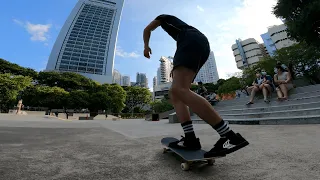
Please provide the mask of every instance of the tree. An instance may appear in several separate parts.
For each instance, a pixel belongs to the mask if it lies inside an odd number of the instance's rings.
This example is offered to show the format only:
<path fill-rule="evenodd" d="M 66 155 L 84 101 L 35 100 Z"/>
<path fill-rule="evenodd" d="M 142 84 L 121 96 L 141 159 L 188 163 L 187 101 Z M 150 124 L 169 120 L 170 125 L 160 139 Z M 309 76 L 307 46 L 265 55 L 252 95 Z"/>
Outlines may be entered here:
<path fill-rule="evenodd" d="M 308 43 L 317 47 L 320 47 L 320 1 L 318 0 L 279 0 L 273 10 L 275 16 L 284 20 L 288 28 L 287 31 L 290 38 L 299 42 L 303 42 L 304 41 Z"/>
<path fill-rule="evenodd" d="M 10 63 L 10 62 L 0 58 L 0 74 L 9 73 L 13 75 L 17 75 L 28 76 L 36 80 L 38 73 L 32 69 L 28 68 L 25 68 L 13 63 Z"/>
<path fill-rule="evenodd" d="M 97 87 L 97 83 L 92 80 L 81 75 L 77 73 L 71 72 L 66 72 L 62 73 L 58 72 L 40 72 L 38 78 L 37 78 L 39 83 L 43 85 L 46 85 L 51 87 L 56 86 L 60 87 L 68 91 L 77 90 L 89 90 L 93 88 Z"/>
<path fill-rule="evenodd" d="M 6 112 L 8 112 L 9 108 L 15 104 L 17 100 L 20 93 L 26 88 L 32 85 L 31 83 L 32 79 L 31 77 L 26 77 L 19 75 L 18 76 L 7 73 L 5 74 L 0 74 L 0 110 Z"/>
<path fill-rule="evenodd" d="M 162 100 L 157 100 L 151 103 L 151 109 L 152 109 L 154 113 L 160 113 L 172 110 L 173 108 L 174 110 L 174 108 L 167 99 L 163 98 Z"/>
<path fill-rule="evenodd" d="M 134 107 L 139 106 L 141 107 L 145 105 L 150 103 L 151 102 L 151 98 L 152 96 L 149 90 L 148 89 L 134 86 L 129 86 L 125 88 L 125 90 L 127 94 L 126 98 L 126 102 L 125 103 L 129 110 L 132 112 Z"/>
<path fill-rule="evenodd" d="M 232 93 L 241 88 L 241 84 L 240 83 L 239 78 L 235 77 L 232 77 L 228 79 L 222 84 L 224 85 L 219 86 L 218 93 L 219 94 L 225 94 Z"/>
<path fill-rule="evenodd" d="M 68 103 L 69 93 L 63 89 L 59 87 L 39 86 L 35 86 L 29 88 L 24 91 L 22 96 L 24 100 L 24 104 L 30 106 L 34 106 L 47 107 L 50 109 L 61 109 L 66 106 L 67 106 Z"/>
<path fill-rule="evenodd" d="M 310 46 L 303 42 L 296 44 L 286 48 L 282 48 L 282 49 L 276 51 L 276 53 L 274 57 L 274 61 L 279 61 L 282 63 L 287 64 L 292 63 L 294 69 L 293 69 L 296 74 L 302 74 L 308 79 L 317 83 L 320 83 L 320 79 L 319 75 L 320 69 L 319 63 L 320 55 L 320 49 L 313 46 Z"/>
<path fill-rule="evenodd" d="M 81 90 L 74 90 L 69 93 L 68 100 L 68 108 L 79 109 L 84 109 L 88 108 L 90 101 L 90 94 L 89 96 L 88 92 Z"/>

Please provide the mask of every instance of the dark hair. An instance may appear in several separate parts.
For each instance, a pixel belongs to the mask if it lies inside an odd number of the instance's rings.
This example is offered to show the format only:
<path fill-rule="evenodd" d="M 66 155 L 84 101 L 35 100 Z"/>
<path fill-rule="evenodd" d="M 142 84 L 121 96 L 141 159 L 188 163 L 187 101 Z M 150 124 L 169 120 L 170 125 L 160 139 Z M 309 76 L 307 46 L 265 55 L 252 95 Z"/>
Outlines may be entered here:
<path fill-rule="evenodd" d="M 281 70 L 283 73 L 285 70 L 281 65 L 277 65 L 276 68 Z"/>
<path fill-rule="evenodd" d="M 200 82 L 197 83 L 200 85 L 204 84 L 200 81 Z"/>

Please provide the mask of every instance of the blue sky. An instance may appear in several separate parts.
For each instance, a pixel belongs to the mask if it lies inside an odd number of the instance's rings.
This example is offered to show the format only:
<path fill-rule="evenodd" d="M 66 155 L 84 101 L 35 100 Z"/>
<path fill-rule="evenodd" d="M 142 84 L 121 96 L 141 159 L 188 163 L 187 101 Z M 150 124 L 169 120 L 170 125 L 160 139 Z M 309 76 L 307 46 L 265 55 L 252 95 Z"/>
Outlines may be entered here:
<path fill-rule="evenodd" d="M 277 0 L 230 0 L 226 1 L 198 0 L 126 0 L 123 11 L 118 38 L 116 55 L 115 60 L 115 69 L 119 70 L 122 75 L 130 75 L 131 81 L 135 81 L 135 76 L 137 72 L 146 73 L 149 80 L 149 87 L 152 88 L 152 79 L 156 75 L 156 71 L 159 66 L 159 60 L 161 56 L 173 56 L 176 48 L 176 43 L 160 28 L 154 31 L 151 36 L 150 46 L 153 53 L 150 60 L 143 57 L 143 45 L 142 32 L 145 26 L 149 24 L 156 16 L 163 13 L 175 15 L 191 25 L 196 27 L 208 37 L 211 47 L 215 54 L 218 71 L 220 78 L 226 78 L 230 74 L 239 71 L 236 67 L 231 46 L 237 38 L 245 39 L 253 37 L 262 42 L 260 35 L 267 31 L 267 27 L 272 25 L 281 24 L 281 21 L 271 14 L 272 8 L 275 4 Z M 47 61 L 54 43 L 60 30 L 72 9 L 78 0 L 30 0 L 26 1 L 16 0 L 3 0 L 0 15 L 0 21 L 2 25 L 0 29 L 0 57 L 23 66 L 32 68 L 38 71 L 43 70 L 46 66 Z"/>

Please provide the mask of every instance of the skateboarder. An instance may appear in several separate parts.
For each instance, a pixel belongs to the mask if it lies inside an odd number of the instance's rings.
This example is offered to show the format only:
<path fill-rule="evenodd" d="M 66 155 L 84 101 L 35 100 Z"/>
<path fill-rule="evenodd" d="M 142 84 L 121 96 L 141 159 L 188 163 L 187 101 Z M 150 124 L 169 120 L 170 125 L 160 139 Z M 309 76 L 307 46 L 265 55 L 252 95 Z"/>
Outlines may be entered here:
<path fill-rule="evenodd" d="M 152 52 L 149 43 L 151 32 L 160 26 L 177 42 L 177 48 L 174 56 L 172 73 L 173 77 L 173 81 L 169 93 L 178 118 L 184 131 L 185 136 L 178 142 L 170 145 L 177 147 L 196 150 L 201 148 L 200 140 L 195 135 L 188 107 L 189 107 L 201 118 L 209 124 L 219 133 L 220 137 L 212 149 L 205 154 L 205 158 L 210 157 L 225 155 L 244 147 L 249 144 L 239 133 L 235 133 L 206 100 L 189 89 L 198 72 L 207 60 L 210 52 L 210 46 L 207 37 L 197 29 L 187 24 L 175 16 L 163 14 L 158 16 L 145 28 L 143 33 L 144 47 L 144 56 L 149 59 Z"/>

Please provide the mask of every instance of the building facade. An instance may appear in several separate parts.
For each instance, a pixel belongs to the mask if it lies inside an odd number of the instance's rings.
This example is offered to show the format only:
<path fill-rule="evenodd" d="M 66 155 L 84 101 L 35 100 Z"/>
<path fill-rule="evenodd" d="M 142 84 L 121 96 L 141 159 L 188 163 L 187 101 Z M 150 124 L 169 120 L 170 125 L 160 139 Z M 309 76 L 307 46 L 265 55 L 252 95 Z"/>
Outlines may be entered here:
<path fill-rule="evenodd" d="M 232 45 L 232 48 L 235 59 L 237 66 L 238 69 L 243 69 L 252 65 L 256 64 L 263 56 L 263 54 L 258 42 L 254 38 L 250 38 L 243 41 L 239 39 L 237 39 L 235 44 Z"/>
<path fill-rule="evenodd" d="M 217 69 L 216 63 L 213 51 L 211 51 L 207 61 L 206 62 L 199 71 L 194 81 L 195 83 L 200 81 L 204 83 L 213 83 L 215 84 L 219 79 L 219 75 Z"/>
<path fill-rule="evenodd" d="M 131 86 L 130 80 L 130 76 L 122 76 L 122 84 L 120 85 L 125 86 Z"/>
<path fill-rule="evenodd" d="M 122 85 L 122 76 L 120 72 L 118 70 L 114 69 L 113 74 L 113 79 L 112 83 L 119 84 L 117 85 Z"/>
<path fill-rule="evenodd" d="M 169 56 L 168 58 L 163 56 L 160 59 L 160 65 L 159 72 L 160 70 L 159 74 L 160 76 L 159 79 L 160 77 L 159 83 L 160 81 L 159 85 L 160 84 L 168 82 L 172 82 L 172 77 L 171 79 L 170 74 L 173 68 L 173 63 L 172 58 L 171 60 Z"/>
<path fill-rule="evenodd" d="M 119 27 L 124 1 L 125 0 L 79 0 L 69 16 L 61 30 L 52 50 L 47 64 L 46 71 L 71 72 L 76 72 L 101 83 L 112 83 L 113 79 L 113 72 L 115 52 Z"/>
<path fill-rule="evenodd" d="M 268 29 L 268 33 L 270 36 L 275 45 L 276 49 L 279 49 L 291 46 L 296 43 L 296 42 L 289 39 L 287 33 L 287 26 L 284 24 L 280 24 L 282 25 L 277 25 L 269 27 Z"/>
<path fill-rule="evenodd" d="M 267 51 L 270 56 L 274 56 L 275 51 L 277 50 L 275 44 L 272 40 L 270 35 L 268 34 L 270 33 L 265 33 L 261 35 L 261 37 L 263 41 Z"/>
<path fill-rule="evenodd" d="M 148 88 L 148 80 L 145 73 L 140 73 L 138 72 L 136 76 L 136 86 L 145 87 L 143 88 Z"/>

